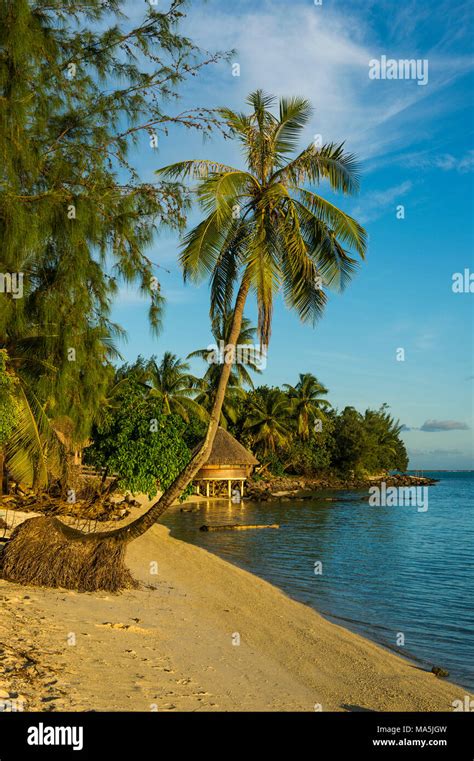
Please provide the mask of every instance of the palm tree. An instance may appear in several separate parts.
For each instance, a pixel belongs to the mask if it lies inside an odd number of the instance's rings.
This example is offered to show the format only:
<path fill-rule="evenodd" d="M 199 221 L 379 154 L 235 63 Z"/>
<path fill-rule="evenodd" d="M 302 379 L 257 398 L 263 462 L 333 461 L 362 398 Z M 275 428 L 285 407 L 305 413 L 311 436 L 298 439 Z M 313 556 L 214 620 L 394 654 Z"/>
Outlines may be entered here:
<path fill-rule="evenodd" d="M 198 384 L 196 392 L 195 402 L 201 406 L 207 413 L 207 421 L 214 404 L 219 383 L 222 367 L 219 365 L 212 365 L 203 378 L 198 380 Z M 222 405 L 219 425 L 224 428 L 227 429 L 229 423 L 236 423 L 239 413 L 240 403 L 244 400 L 246 395 L 245 391 L 235 378 L 232 375 L 226 388 L 226 394 Z"/>
<path fill-rule="evenodd" d="M 271 111 L 276 99 L 258 90 L 250 95 L 247 101 L 252 111 L 248 114 L 238 113 L 226 108 L 220 110 L 221 117 L 242 147 L 247 167 L 242 169 L 206 160 L 190 160 L 177 163 L 157 171 L 161 177 L 172 180 L 198 179 L 195 195 L 206 217 L 185 236 L 180 257 L 185 281 L 201 282 L 205 277 L 210 277 L 210 314 L 212 320 L 231 311 L 233 316 L 227 344 L 236 347 L 241 329 L 244 310 L 249 292 L 255 293 L 258 309 L 258 331 L 261 348 L 266 350 L 270 337 L 274 299 L 281 291 L 287 305 L 296 311 L 302 321 L 314 324 L 322 316 L 327 299 L 325 288 L 344 289 L 358 265 L 350 250 L 364 259 L 366 247 L 366 232 L 358 222 L 332 203 L 306 186 L 317 186 L 325 179 L 333 191 L 351 194 L 358 190 L 358 166 L 354 156 L 344 151 L 344 145 L 330 143 L 320 147 L 313 143 L 295 155 L 301 133 L 312 117 L 312 109 L 308 101 L 299 97 L 280 99 L 278 117 Z M 231 363 L 224 363 L 204 440 L 186 467 L 154 505 L 138 519 L 113 534 L 127 540 L 138 537 L 152 526 L 182 492 L 208 458 L 219 423 L 224 399 L 232 368 Z"/>
<path fill-rule="evenodd" d="M 312 116 L 311 104 L 299 97 L 280 99 L 278 116 L 271 111 L 276 99 L 257 90 L 248 97 L 251 113 L 245 114 L 221 108 L 221 117 L 243 148 L 247 166 L 241 169 L 205 160 L 189 160 L 159 170 L 161 177 L 177 180 L 193 177 L 198 179 L 196 195 L 205 217 L 185 238 L 180 256 L 185 279 L 200 282 L 206 277 L 210 277 L 211 319 L 231 311 L 233 316 L 228 342 L 233 348 L 237 344 L 248 294 L 255 294 L 258 308 L 258 331 L 261 347 L 267 347 L 270 336 L 274 300 L 281 291 L 287 304 L 303 321 L 313 323 L 322 316 L 327 298 L 324 288 L 344 288 L 357 266 L 351 250 L 363 259 L 366 247 L 366 233 L 358 222 L 310 188 L 327 179 L 332 190 L 350 194 L 359 189 L 356 159 L 345 152 L 343 144 L 310 145 L 297 155 L 298 138 Z M 81 569 L 81 589 L 117 588 L 130 577 L 123 564 L 125 544 L 146 532 L 175 501 L 207 460 L 216 434 L 232 366 L 226 362 L 222 368 L 205 438 L 184 469 L 148 511 L 124 527 L 111 531 L 73 537 L 55 524 L 55 543 L 41 557 L 42 569 L 46 570 L 53 547 L 57 557 L 58 542 L 63 543 L 68 559 L 67 567 L 56 563 L 54 574 L 49 563 L 47 576 L 49 585 L 71 584 L 71 569 Z M 38 528 L 27 523 L 17 540 L 11 542 L 2 557 L 2 563 L 12 574 L 22 555 L 23 542 L 30 530 L 32 541 Z M 23 581 L 38 571 L 26 573 L 23 566 Z M 49 523 L 43 530 L 45 536 L 53 530 Z"/>
<path fill-rule="evenodd" d="M 364 420 L 365 426 L 372 443 L 371 449 L 378 459 L 373 468 L 378 466 L 382 469 L 389 470 L 402 453 L 400 434 L 404 428 L 400 421 L 394 419 L 390 414 L 388 405 L 385 403 L 377 410 L 373 410 L 369 409 L 365 411 Z M 407 455 L 404 451 L 402 455 Z"/>
<path fill-rule="evenodd" d="M 5 444 L 4 450 L 8 473 L 16 481 L 31 486 L 36 493 L 47 487 L 51 473 L 57 477 L 61 476 L 65 458 L 64 449 L 47 412 L 48 404 L 54 403 L 52 393 L 48 396 L 40 391 L 52 386 L 57 370 L 49 361 L 44 350 L 44 338 L 33 334 L 22 339 L 10 337 L 9 344 L 3 343 L 1 347 L 7 358 L 7 369 L 15 381 L 14 401 L 15 405 L 15 423 Z"/>
<path fill-rule="evenodd" d="M 5 454 L 9 475 L 16 481 L 31 486 L 37 493 L 48 487 L 52 477 L 61 480 L 64 490 L 68 485 L 69 477 L 78 470 L 69 466 L 80 457 L 83 447 L 87 442 L 93 422 L 100 416 L 103 410 L 106 387 L 113 372 L 111 360 L 120 356 L 114 344 L 112 334 L 103 326 L 89 324 L 83 332 L 75 334 L 74 341 L 79 361 L 69 362 L 51 350 L 51 342 L 57 339 L 54 330 L 40 332 L 37 325 L 27 325 L 22 335 L 12 332 L 0 342 L 0 348 L 8 359 L 7 368 L 16 381 L 15 387 L 16 423 L 5 445 Z"/>
<path fill-rule="evenodd" d="M 232 366 L 229 384 L 237 386 L 247 385 L 253 389 L 253 381 L 248 369 L 257 374 L 261 373 L 260 367 L 262 359 L 260 352 L 254 348 L 254 344 L 256 329 L 248 318 L 243 317 L 240 331 L 237 341 L 237 347 L 248 347 L 248 352 L 241 352 Z M 221 346 L 226 347 L 232 326 L 233 316 L 232 312 L 223 316 L 219 315 L 213 320 L 212 333 L 217 346 L 217 350 L 209 347 L 196 350 L 190 353 L 187 358 L 199 357 L 209 363 L 209 367 L 205 374 L 205 379 L 214 375 L 213 370 L 217 367 L 220 373 L 221 366 L 224 362 L 224 357 L 220 356 L 216 358 L 210 355 L 218 354 Z"/>
<path fill-rule="evenodd" d="M 283 385 L 291 402 L 291 409 L 296 418 L 298 435 L 306 442 L 309 438 L 311 425 L 315 419 L 324 419 L 324 410 L 330 408 L 332 404 L 327 400 L 320 397 L 328 393 L 328 389 L 323 386 L 313 374 L 309 373 L 299 374 L 299 380 L 295 387 L 288 384 Z"/>
<path fill-rule="evenodd" d="M 207 420 L 208 416 L 202 406 L 191 397 L 195 396 L 198 379 L 189 373 L 190 365 L 170 352 L 165 352 L 159 365 L 153 356 L 146 367 L 145 376 L 152 386 L 149 392 L 150 396 L 156 396 L 162 400 L 164 414 L 168 415 L 174 413 L 180 416 L 185 422 L 189 422 L 190 413 L 202 420 Z"/>
<path fill-rule="evenodd" d="M 289 416 L 289 402 L 285 394 L 277 388 L 259 389 L 259 393 L 250 399 L 249 407 L 246 413 L 246 418 L 243 428 L 251 434 L 254 446 L 260 449 L 264 456 L 275 452 L 278 448 L 286 443 L 291 433 L 291 420 Z"/>
<path fill-rule="evenodd" d="M 261 357 L 259 351 L 254 348 L 254 338 L 256 330 L 249 319 L 244 317 L 237 342 L 238 347 L 248 348 L 247 352 L 241 350 L 232 366 L 227 388 L 221 412 L 220 425 L 226 429 L 229 422 L 235 423 L 238 416 L 239 403 L 246 397 L 243 386 L 248 385 L 252 390 L 254 386 L 249 370 L 260 375 Z M 225 359 L 225 348 L 228 344 L 228 339 L 232 324 L 233 314 L 227 314 L 217 318 L 213 322 L 212 332 L 216 343 L 215 346 L 199 349 L 190 353 L 187 358 L 199 357 L 208 363 L 208 368 L 203 377 L 198 383 L 199 391 L 195 399 L 203 408 L 210 412 L 214 403 L 222 369 Z"/>

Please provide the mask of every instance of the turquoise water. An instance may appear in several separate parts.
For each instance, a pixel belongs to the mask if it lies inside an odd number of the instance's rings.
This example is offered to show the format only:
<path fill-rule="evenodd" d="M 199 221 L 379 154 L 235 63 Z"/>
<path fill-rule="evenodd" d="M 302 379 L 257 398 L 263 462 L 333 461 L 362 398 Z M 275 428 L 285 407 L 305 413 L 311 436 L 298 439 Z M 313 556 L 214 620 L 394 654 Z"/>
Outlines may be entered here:
<path fill-rule="evenodd" d="M 315 608 L 332 620 L 417 660 L 427 668 L 437 664 L 449 670 L 451 680 L 474 690 L 474 535 L 474 472 L 425 473 L 441 480 L 429 489 L 428 511 L 420 513 L 415 506 L 373 507 L 364 499 L 364 492 L 322 492 L 310 501 L 232 504 L 228 503 L 200 503 L 198 513 L 184 513 L 174 508 L 163 519 L 173 536 L 200 546 L 278 586 L 292 597 Z M 199 527 L 205 523 L 239 523 L 280 523 L 280 530 L 200 532 Z M 315 563 L 322 563 L 322 574 L 315 574 Z"/>

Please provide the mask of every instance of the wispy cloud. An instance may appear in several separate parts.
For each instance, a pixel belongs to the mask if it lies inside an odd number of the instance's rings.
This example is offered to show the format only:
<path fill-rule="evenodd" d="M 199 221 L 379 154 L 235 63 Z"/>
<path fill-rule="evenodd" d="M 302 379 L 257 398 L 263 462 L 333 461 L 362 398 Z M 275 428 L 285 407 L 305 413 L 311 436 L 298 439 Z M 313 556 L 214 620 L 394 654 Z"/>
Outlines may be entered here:
<path fill-rule="evenodd" d="M 390 2 L 390 18 L 397 14 L 397 23 L 389 40 L 382 41 L 375 32 L 370 13 L 361 14 L 356 7 L 305 4 L 262 1 L 257 6 L 247 3 L 221 5 L 214 0 L 190 14 L 189 33 L 205 48 L 237 49 L 235 60 L 240 64 L 240 77 L 232 78 L 230 64 L 222 77 L 228 78 L 223 101 L 240 103 L 250 90 L 260 87 L 278 95 L 300 94 L 309 98 L 316 107 L 315 118 L 308 135 L 321 134 L 324 140 L 343 140 L 364 159 L 409 147 L 420 121 L 420 104 L 425 114 L 425 102 L 429 99 L 432 116 L 447 106 L 434 95 L 442 88 L 473 68 L 473 60 L 443 47 L 420 49 L 413 38 L 408 39 L 406 31 L 416 33 L 414 9 L 398 15 Z M 429 58 L 430 76 L 428 87 L 418 87 L 415 81 L 370 80 L 368 74 L 370 60 L 383 54 L 393 58 Z"/>
<path fill-rule="evenodd" d="M 184 288 L 167 289 L 163 289 L 163 295 L 167 303 L 174 304 L 179 304 L 188 303 L 193 300 L 194 291 L 191 288 Z"/>
<path fill-rule="evenodd" d="M 444 171 L 455 171 L 463 174 L 474 171 L 474 150 L 470 150 L 463 155 L 456 157 L 449 153 L 434 155 L 430 155 L 427 151 L 409 154 L 405 154 L 402 158 L 406 166 L 414 168 L 429 169 L 438 169 Z"/>
<path fill-rule="evenodd" d="M 395 215 L 395 206 L 400 199 L 408 193 L 412 189 L 413 183 L 408 180 L 407 181 L 380 191 L 371 191 L 361 198 L 359 202 L 352 212 L 357 219 L 364 224 L 376 220 L 391 208 Z"/>
<path fill-rule="evenodd" d="M 468 456 L 468 454 L 457 448 L 453 449 L 445 449 L 438 448 L 430 450 L 409 449 L 407 450 L 410 457 L 423 455 L 430 456 L 438 456 L 447 457 L 463 455 L 464 456 Z"/>
<path fill-rule="evenodd" d="M 119 288 L 119 289 L 115 299 L 115 306 L 133 306 L 144 305 L 149 298 L 144 294 L 137 290 L 134 290 L 124 287 Z"/>

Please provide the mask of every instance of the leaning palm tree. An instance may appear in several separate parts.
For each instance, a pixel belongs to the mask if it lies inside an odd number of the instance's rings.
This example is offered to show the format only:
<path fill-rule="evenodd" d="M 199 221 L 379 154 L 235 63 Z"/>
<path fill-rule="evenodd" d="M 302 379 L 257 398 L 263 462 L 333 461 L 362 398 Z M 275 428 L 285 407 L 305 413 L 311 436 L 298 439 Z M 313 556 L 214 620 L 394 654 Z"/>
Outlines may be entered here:
<path fill-rule="evenodd" d="M 237 113 L 228 109 L 221 109 L 220 113 L 227 126 L 242 146 L 247 166 L 245 170 L 206 160 L 193 160 L 176 163 L 158 171 L 161 176 L 173 180 L 197 179 L 196 197 L 204 213 L 204 219 L 186 235 L 181 252 L 181 262 L 185 279 L 198 283 L 210 277 L 210 314 L 212 320 L 232 310 L 233 318 L 227 344 L 235 347 L 241 330 L 245 305 L 250 292 L 256 296 L 258 311 L 258 330 L 261 349 L 266 351 L 270 337 L 274 299 L 282 291 L 286 304 L 296 311 L 303 322 L 314 323 L 322 316 L 327 299 L 326 289 L 343 290 L 358 265 L 353 253 L 364 259 L 366 247 L 366 232 L 358 222 L 311 188 L 326 180 L 333 191 L 351 194 L 358 190 L 358 166 L 353 155 L 345 153 L 343 144 L 310 145 L 296 155 L 299 137 L 312 116 L 312 108 L 307 100 L 297 97 L 280 99 L 278 116 L 271 111 L 276 99 L 259 90 L 249 95 L 250 114 Z M 149 511 L 121 531 L 121 537 L 132 539 L 146 531 L 176 499 L 208 458 L 219 423 L 220 415 L 232 369 L 232 361 L 223 364 L 205 438 L 188 465 Z"/>
<path fill-rule="evenodd" d="M 198 385 L 198 379 L 189 373 L 190 365 L 170 352 L 165 352 L 159 364 L 154 356 L 147 364 L 145 374 L 146 380 L 152 384 L 148 395 L 158 397 L 162 402 L 163 414 L 168 415 L 174 413 L 181 417 L 185 422 L 189 422 L 191 414 L 202 420 L 207 420 L 207 414 L 201 405 L 192 398 L 195 394 L 195 390 Z"/>
<path fill-rule="evenodd" d="M 328 393 L 328 389 L 323 386 L 313 374 L 309 373 L 299 374 L 299 380 L 295 387 L 288 384 L 284 385 L 285 390 L 291 402 L 291 408 L 296 420 L 298 434 L 303 440 L 307 441 L 309 437 L 311 424 L 317 419 L 324 419 L 324 410 L 331 407 L 330 402 L 322 397 Z"/>
<path fill-rule="evenodd" d="M 297 154 L 298 140 L 313 115 L 310 103 L 299 97 L 280 99 L 279 114 L 273 114 L 274 98 L 258 90 L 248 97 L 249 115 L 222 108 L 221 116 L 243 149 L 246 168 L 237 168 L 205 160 L 184 161 L 167 167 L 158 173 L 163 177 L 176 180 L 197 179 L 195 193 L 205 218 L 188 233 L 183 243 L 181 259 L 185 280 L 197 282 L 210 277 L 211 319 L 232 310 L 233 318 L 228 343 L 235 347 L 241 329 L 244 310 L 249 292 L 256 297 L 258 308 L 258 329 L 261 347 L 268 347 L 275 298 L 281 291 L 288 306 L 296 311 L 303 322 L 315 323 L 323 314 L 327 288 L 344 288 L 357 265 L 351 251 L 364 258 L 367 235 L 358 222 L 314 190 L 323 181 L 328 181 L 331 190 L 349 194 L 358 190 L 357 164 L 353 156 L 345 152 L 343 145 L 328 144 L 319 147 L 313 143 Z M 71 586 L 82 589 L 118 588 L 131 580 L 123 563 L 125 544 L 148 530 L 179 496 L 208 458 L 219 423 L 221 411 L 232 367 L 230 361 L 223 364 L 218 387 L 204 440 L 181 473 L 148 511 L 131 523 L 117 530 L 92 535 L 74 534 L 60 523 L 53 526 L 44 518 L 33 519 L 21 527 L 2 555 L 2 575 L 27 582 Z"/>

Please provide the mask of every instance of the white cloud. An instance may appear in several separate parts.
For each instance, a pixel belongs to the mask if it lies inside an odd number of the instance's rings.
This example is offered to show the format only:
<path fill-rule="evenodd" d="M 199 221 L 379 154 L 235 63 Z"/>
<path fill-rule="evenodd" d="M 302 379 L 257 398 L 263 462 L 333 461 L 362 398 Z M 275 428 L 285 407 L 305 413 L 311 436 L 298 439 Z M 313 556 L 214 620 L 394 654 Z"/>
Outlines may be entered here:
<path fill-rule="evenodd" d="M 377 219 L 390 209 L 394 215 L 396 206 L 401 198 L 407 194 L 413 188 L 413 183 L 409 180 L 383 190 L 370 192 L 361 197 L 356 207 L 352 210 L 352 214 L 363 224 L 373 221 Z"/>
<path fill-rule="evenodd" d="M 309 98 L 316 110 L 309 137 L 316 133 L 322 134 L 324 140 L 347 140 L 348 148 L 365 158 L 408 147 L 412 139 L 415 125 L 419 124 L 418 106 L 447 83 L 472 68 L 472 61 L 460 56 L 450 56 L 444 52 L 417 51 L 411 42 L 408 47 L 401 24 L 397 41 L 391 44 L 391 50 L 381 46 L 370 27 L 370 14 L 320 6 L 261 2 L 256 10 L 235 11 L 235 4 L 229 4 L 224 10 L 212 2 L 190 14 L 189 32 L 198 43 L 209 49 L 237 49 L 235 60 L 241 67 L 241 78 L 232 78 L 229 64 L 222 76 L 225 89 L 214 90 L 214 99 L 241 105 L 247 93 L 258 87 L 277 95 L 300 94 Z M 429 58 L 430 76 L 428 87 L 418 87 L 415 81 L 368 80 L 368 61 L 382 54 L 395 58 L 420 57 Z M 431 110 L 445 107 L 435 101 Z"/>
<path fill-rule="evenodd" d="M 448 153 L 442 153 L 433 156 L 426 152 L 416 153 L 407 155 L 403 158 L 407 166 L 419 168 L 436 168 L 445 171 L 456 171 L 460 173 L 466 173 L 474 170 L 474 150 L 470 150 L 460 157 L 456 157 Z"/>
<path fill-rule="evenodd" d="M 435 420 L 431 419 L 424 422 L 420 429 L 421 431 L 428 432 L 441 432 L 457 430 L 469 430 L 469 426 L 465 423 L 451 420 Z"/>
<path fill-rule="evenodd" d="M 133 290 L 125 287 L 120 287 L 114 299 L 114 304 L 116 307 L 123 306 L 132 306 L 145 305 L 148 300 L 149 303 L 149 298 L 144 294 L 137 290 Z"/>

